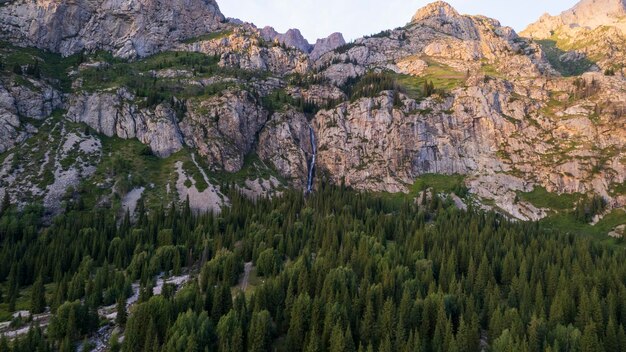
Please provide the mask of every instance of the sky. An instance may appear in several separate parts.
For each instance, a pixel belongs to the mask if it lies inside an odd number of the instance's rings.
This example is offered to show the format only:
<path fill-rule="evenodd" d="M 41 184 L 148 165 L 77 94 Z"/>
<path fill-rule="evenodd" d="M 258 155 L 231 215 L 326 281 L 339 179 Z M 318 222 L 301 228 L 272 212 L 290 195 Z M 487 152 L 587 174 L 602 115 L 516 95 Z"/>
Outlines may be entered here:
<path fill-rule="evenodd" d="M 291 28 L 298 28 L 311 43 L 334 32 L 342 32 L 347 41 L 371 34 L 405 25 L 419 8 L 433 1 L 422 0 L 226 0 L 217 0 L 223 14 L 227 17 L 232 17 L 253 23 L 259 27 L 270 25 L 281 33 Z M 579 0 L 530 0 L 518 1 L 496 0 L 448 0 L 450 4 L 463 14 L 480 14 L 497 19 L 504 25 L 510 26 L 519 31 L 523 30 L 527 25 L 535 21 L 544 13 L 557 14 L 575 5 Z"/>

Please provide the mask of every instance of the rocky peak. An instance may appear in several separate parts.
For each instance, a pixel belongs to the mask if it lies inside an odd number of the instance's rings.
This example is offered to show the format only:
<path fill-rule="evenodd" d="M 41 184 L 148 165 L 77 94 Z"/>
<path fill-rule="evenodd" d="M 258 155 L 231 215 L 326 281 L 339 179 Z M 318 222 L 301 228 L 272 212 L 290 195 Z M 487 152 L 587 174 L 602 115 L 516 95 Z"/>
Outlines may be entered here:
<path fill-rule="evenodd" d="M 451 5 L 446 2 L 442 1 L 438 1 L 431 3 L 420 9 L 416 13 L 412 18 L 412 22 L 418 22 L 429 19 L 443 19 L 458 18 L 460 15 Z"/>
<path fill-rule="evenodd" d="M 438 1 L 427 5 L 419 10 L 413 17 L 411 23 L 414 24 L 432 28 L 439 32 L 441 32 L 463 40 L 478 40 L 480 37 L 480 31 L 481 23 L 488 23 L 492 27 L 501 27 L 498 21 L 477 16 L 473 17 L 459 14 L 452 6 L 442 1 Z"/>
<path fill-rule="evenodd" d="M 289 29 L 286 33 L 282 34 L 277 32 L 273 27 L 267 26 L 260 30 L 262 36 L 265 40 L 272 41 L 276 40 L 281 43 L 289 47 L 295 48 L 303 52 L 308 53 L 311 51 L 311 46 L 298 29 Z"/>
<path fill-rule="evenodd" d="M 320 57 L 326 53 L 331 51 L 346 44 L 346 41 L 341 33 L 334 33 L 326 38 L 318 39 L 310 55 L 312 60 L 316 60 Z"/>
<path fill-rule="evenodd" d="M 540 39 L 552 36 L 555 30 L 562 29 L 566 32 L 574 31 L 580 28 L 584 28 L 592 30 L 602 26 L 620 26 L 626 16 L 626 0 L 583 0 L 572 8 L 556 16 L 545 14 L 536 22 L 530 25 L 522 34 L 526 36 Z"/>
<path fill-rule="evenodd" d="M 50 0 L 17 0 L 0 5 L 0 38 L 21 46 L 33 46 L 66 55 L 70 55 L 84 50 L 88 51 L 103 50 L 110 51 L 116 56 L 126 58 L 144 57 L 169 48 L 178 41 L 212 32 L 221 29 L 225 20 L 215 0 L 78 0 L 72 1 Z"/>

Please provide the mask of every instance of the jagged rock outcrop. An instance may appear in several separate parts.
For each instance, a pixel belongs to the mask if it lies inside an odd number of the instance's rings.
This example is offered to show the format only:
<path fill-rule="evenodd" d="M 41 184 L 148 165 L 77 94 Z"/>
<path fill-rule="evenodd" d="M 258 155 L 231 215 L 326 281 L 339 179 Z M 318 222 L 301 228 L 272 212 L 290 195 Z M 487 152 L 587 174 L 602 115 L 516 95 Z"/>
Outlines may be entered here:
<path fill-rule="evenodd" d="M 254 71 L 267 71 L 277 74 L 299 73 L 304 74 L 310 69 L 310 62 L 307 54 L 298 50 L 286 49 L 273 42 L 268 43 L 264 41 L 260 32 L 257 28 L 249 24 L 230 28 L 217 37 L 205 40 L 199 40 L 193 43 L 178 44 L 176 48 L 183 51 L 201 52 L 210 55 L 216 55 L 221 57 L 220 66 Z"/>
<path fill-rule="evenodd" d="M 274 167 L 282 176 L 291 181 L 292 185 L 302 188 L 306 186 L 308 170 L 308 161 L 312 155 L 312 147 L 309 129 L 309 125 L 306 115 L 293 110 L 281 112 L 273 114 L 270 119 L 264 127 L 259 136 L 257 151 L 260 158 L 271 163 Z"/>
<path fill-rule="evenodd" d="M 34 127 L 24 123 L 20 120 L 20 116 L 32 119 L 41 120 L 50 116 L 54 110 L 62 107 L 62 102 L 60 93 L 48 85 L 33 79 L 27 79 L 28 85 L 21 85 L 11 81 L 5 82 L 0 80 L 0 154 L 22 141 L 34 131 Z"/>
<path fill-rule="evenodd" d="M 144 57 L 172 46 L 178 41 L 212 32 L 220 28 L 224 19 L 215 0 L 82 0 L 72 1 L 50 0 L 16 0 L 0 5 L 0 30 L 2 37 L 22 46 L 32 46 L 60 53 L 66 56 L 83 51 L 105 50 L 113 52 L 115 56 L 126 58 Z"/>
<path fill-rule="evenodd" d="M 311 52 L 310 55 L 311 60 L 315 61 L 323 55 L 340 47 L 346 44 L 344 37 L 341 33 L 334 33 L 326 38 L 318 39 Z"/>
<path fill-rule="evenodd" d="M 110 137 L 115 136 L 126 139 L 137 138 L 143 143 L 150 146 L 153 152 L 162 157 L 166 157 L 183 148 L 184 140 L 177 124 L 177 113 L 167 105 L 161 104 L 152 109 L 140 109 L 135 101 L 135 97 L 125 89 L 121 88 L 115 92 L 106 92 L 84 93 L 74 95 L 70 98 L 69 107 L 66 117 L 75 122 L 83 122 L 97 131 Z"/>
<path fill-rule="evenodd" d="M 229 90 L 218 96 L 200 101 L 192 101 L 188 103 L 188 113 L 180 125 L 181 130 L 184 134 L 186 143 L 197 150 L 209 166 L 217 170 L 224 170 L 228 172 L 237 172 L 243 167 L 244 159 L 252 150 L 259 132 L 268 119 L 268 112 L 259 106 L 254 98 L 246 91 L 239 91 Z"/>
<path fill-rule="evenodd" d="M 484 17 L 460 15 L 447 3 L 440 1 L 429 5 L 418 11 L 409 25 L 405 27 L 382 32 L 374 36 L 358 39 L 340 52 L 329 52 L 315 62 L 315 66 L 332 82 L 341 84 L 371 68 L 390 69 L 400 72 L 411 72 L 404 70 L 411 66 L 413 61 L 421 62 L 426 58 L 431 58 L 454 68 L 459 72 L 477 72 L 483 70 L 485 66 L 491 66 L 504 73 L 523 77 L 536 76 L 551 72 L 551 67 L 542 54 L 539 46 L 521 38 L 510 27 L 503 27 L 498 21 Z M 398 66 L 401 61 L 404 69 Z"/>
<path fill-rule="evenodd" d="M 267 26 L 260 30 L 261 35 L 263 39 L 270 42 L 277 41 L 277 42 L 285 45 L 285 46 L 297 49 L 305 53 L 309 53 L 312 48 L 308 41 L 306 40 L 298 29 L 290 29 L 284 34 L 278 32 L 272 27 Z"/>

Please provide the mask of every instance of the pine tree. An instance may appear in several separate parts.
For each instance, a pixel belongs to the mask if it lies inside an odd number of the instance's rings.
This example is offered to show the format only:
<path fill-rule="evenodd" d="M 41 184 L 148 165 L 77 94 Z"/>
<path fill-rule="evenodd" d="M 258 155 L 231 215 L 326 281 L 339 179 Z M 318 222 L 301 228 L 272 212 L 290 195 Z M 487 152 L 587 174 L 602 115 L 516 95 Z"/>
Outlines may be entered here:
<path fill-rule="evenodd" d="M 43 279 L 40 275 L 37 279 L 32 287 L 31 292 L 30 310 L 31 314 L 39 314 L 44 312 L 46 307 L 45 292 L 44 284 L 43 283 Z"/>
<path fill-rule="evenodd" d="M 306 352 L 321 352 L 321 348 L 319 342 L 319 338 L 314 333 L 310 333 L 312 334 L 309 334 L 308 343 L 306 348 Z"/>
<path fill-rule="evenodd" d="M 266 310 L 253 314 L 248 339 L 248 351 L 253 352 L 261 352 L 268 351 L 271 338 L 271 318 L 270 313 Z"/>
<path fill-rule="evenodd" d="M 603 350 L 600 344 L 596 330 L 595 324 L 593 322 L 589 322 L 585 328 L 581 340 L 581 352 L 602 352 Z"/>
<path fill-rule="evenodd" d="M 19 291 L 19 281 L 17 267 L 15 264 L 13 264 L 10 271 L 8 280 L 7 289 L 7 293 L 6 302 L 9 306 L 9 311 L 13 312 L 16 308 L 16 303 Z"/>
<path fill-rule="evenodd" d="M 619 351 L 620 349 L 617 333 L 617 329 L 614 321 L 611 316 L 607 325 L 604 340 L 604 351 Z"/>
<path fill-rule="evenodd" d="M 0 208 L 0 216 L 4 215 L 10 207 L 11 206 L 9 193 L 10 192 L 6 191 L 4 193 L 2 204 Z"/>
<path fill-rule="evenodd" d="M 335 324 L 331 334 L 329 352 L 344 352 L 345 350 L 345 342 L 343 333 L 340 325 L 339 324 Z"/>
<path fill-rule="evenodd" d="M 127 321 L 128 315 L 126 307 L 126 301 L 122 295 L 117 301 L 116 309 L 117 313 L 116 318 L 116 322 L 119 326 L 123 327 L 125 326 Z"/>
<path fill-rule="evenodd" d="M 0 338 L 0 352 L 10 352 L 9 344 L 8 342 L 8 338 L 4 335 Z"/>
<path fill-rule="evenodd" d="M 391 340 L 389 336 L 384 336 L 378 350 L 380 352 L 393 352 Z"/>

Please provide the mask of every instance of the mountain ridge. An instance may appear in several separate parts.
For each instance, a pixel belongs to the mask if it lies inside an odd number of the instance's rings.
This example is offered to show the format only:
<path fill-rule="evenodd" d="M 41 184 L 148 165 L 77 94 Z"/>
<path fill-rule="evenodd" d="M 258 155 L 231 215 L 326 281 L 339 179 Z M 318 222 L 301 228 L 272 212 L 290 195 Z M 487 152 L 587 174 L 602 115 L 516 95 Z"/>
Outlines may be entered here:
<path fill-rule="evenodd" d="M 425 174 L 462 175 L 470 196 L 463 201 L 523 220 L 539 220 L 554 211 L 522 198 L 538 189 L 557 195 L 600 195 L 608 204 L 608 211 L 625 206 L 626 198 L 619 190 L 626 177 L 625 161 L 621 158 L 626 144 L 622 116 L 626 98 L 620 89 L 624 76 L 587 72 L 571 79 L 556 72 L 541 44 L 522 37 L 497 21 L 481 16 L 461 15 L 445 2 L 436 2 L 417 11 L 408 25 L 358 39 L 347 45 L 339 33 L 317 42 L 313 50 L 294 29 L 286 39 L 270 28 L 260 29 L 249 23 L 234 21 L 215 23 L 216 29 L 170 43 L 162 53 L 123 61 L 86 50 L 81 61 L 61 70 L 68 84 L 62 89 L 49 77 L 46 65 L 40 78 L 28 73 L 44 54 L 32 54 L 31 64 L 22 63 L 16 74 L 11 59 L 1 78 L 0 118 L 6 121 L 3 141 L 2 183 L 13 199 L 35 199 L 85 184 L 107 185 L 113 192 L 98 191 L 99 204 L 116 204 L 114 194 L 126 200 L 126 182 L 99 169 L 113 162 L 105 155 L 87 148 L 76 164 L 56 162 L 24 144 L 52 127 L 69 130 L 68 122 L 87 125 L 93 136 L 73 131 L 71 141 L 57 135 L 55 143 L 91 143 L 91 138 L 134 140 L 150 149 L 146 153 L 160 157 L 161 180 L 151 185 L 144 180 L 130 183 L 145 190 L 142 197 L 182 202 L 189 195 L 192 209 L 207 210 L 203 204 L 215 204 L 223 178 L 237 178 L 240 189 L 251 196 L 278 194 L 281 187 L 305 188 L 312 154 L 316 150 L 315 175 L 326 181 L 364 191 L 411 192 L 413 182 Z M 50 169 L 45 172 L 15 157 L 18 150 L 25 155 Z M 0 55 L 8 60 L 27 49 L 7 48 Z M 32 85 L 45 87 L 53 93 L 40 94 Z M 55 124 L 36 127 L 49 120 L 55 110 Z M 63 211 L 59 203 L 52 203 L 51 212 Z M 55 158 L 71 158 L 70 154 L 59 153 Z M 141 164 L 141 157 L 134 155 L 132 163 Z M 44 107 L 28 111 L 26 105 Z M 264 174 L 266 178 L 253 177 L 254 172 Z"/>

